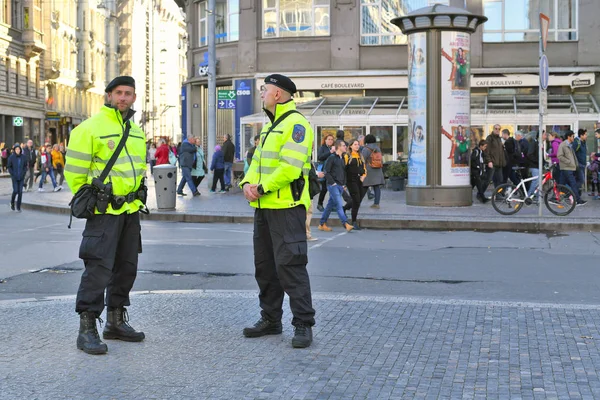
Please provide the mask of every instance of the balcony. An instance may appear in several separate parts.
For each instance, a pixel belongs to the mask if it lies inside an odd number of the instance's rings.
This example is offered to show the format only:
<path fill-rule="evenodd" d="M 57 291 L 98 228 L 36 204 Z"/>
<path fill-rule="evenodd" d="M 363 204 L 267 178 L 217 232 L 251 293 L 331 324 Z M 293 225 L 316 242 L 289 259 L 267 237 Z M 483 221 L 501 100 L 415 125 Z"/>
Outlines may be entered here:
<path fill-rule="evenodd" d="M 96 77 L 94 72 L 89 73 L 83 72 L 79 72 L 78 75 L 78 79 L 77 86 L 84 90 L 87 90 L 94 86 L 95 79 Z"/>
<path fill-rule="evenodd" d="M 45 67 L 44 74 L 46 79 L 57 79 L 60 75 L 61 71 L 60 70 L 61 63 L 60 60 L 52 60 L 46 68 Z"/>
<path fill-rule="evenodd" d="M 23 42 L 25 49 L 25 57 L 28 59 L 39 55 L 45 50 L 45 46 L 43 42 L 43 34 L 33 29 L 28 29 L 23 31 Z"/>

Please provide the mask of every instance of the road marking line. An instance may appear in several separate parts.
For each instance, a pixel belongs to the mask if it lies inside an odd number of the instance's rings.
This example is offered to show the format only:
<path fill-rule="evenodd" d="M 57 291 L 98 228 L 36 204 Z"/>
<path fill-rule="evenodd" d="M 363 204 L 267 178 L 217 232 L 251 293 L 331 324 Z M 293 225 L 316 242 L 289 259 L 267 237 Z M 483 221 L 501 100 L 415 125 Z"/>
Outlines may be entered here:
<path fill-rule="evenodd" d="M 347 234 L 349 232 L 341 232 L 341 233 L 334 235 L 334 236 L 324 240 L 321 242 L 310 247 L 309 249 L 313 249 L 318 248 L 327 243 L 339 237 Z"/>

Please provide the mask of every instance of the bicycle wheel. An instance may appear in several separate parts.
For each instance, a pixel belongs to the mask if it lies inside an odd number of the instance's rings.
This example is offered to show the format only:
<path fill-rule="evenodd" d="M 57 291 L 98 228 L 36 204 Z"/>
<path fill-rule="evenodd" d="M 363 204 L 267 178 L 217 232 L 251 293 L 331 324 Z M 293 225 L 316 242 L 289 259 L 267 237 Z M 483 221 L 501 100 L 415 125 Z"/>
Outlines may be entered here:
<path fill-rule="evenodd" d="M 576 198 L 574 192 L 567 185 L 558 184 L 545 192 L 544 197 L 544 201 L 546 206 L 550 212 L 558 216 L 565 216 L 571 213 L 576 208 Z"/>
<path fill-rule="evenodd" d="M 493 208 L 499 213 L 503 215 L 511 215 L 517 213 L 523 206 L 525 199 L 525 194 L 521 188 L 517 188 L 514 184 L 507 183 L 497 187 L 493 192 L 491 200 Z"/>

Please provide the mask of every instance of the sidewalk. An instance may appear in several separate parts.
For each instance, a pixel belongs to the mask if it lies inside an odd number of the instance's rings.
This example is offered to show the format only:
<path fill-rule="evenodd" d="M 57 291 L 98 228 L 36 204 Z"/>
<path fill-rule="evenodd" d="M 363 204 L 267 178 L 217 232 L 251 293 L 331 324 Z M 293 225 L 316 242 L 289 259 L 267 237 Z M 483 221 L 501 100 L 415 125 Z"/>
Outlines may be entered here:
<path fill-rule="evenodd" d="M 287 299 L 284 305 L 284 334 L 251 339 L 242 337 L 241 328 L 253 324 L 258 316 L 257 293 L 242 291 L 161 291 L 132 294 L 131 324 L 147 334 L 142 343 L 107 341 L 108 355 L 92 356 L 75 349 L 78 325 L 73 296 L 0 302 L 0 335 L 3 339 L 0 357 L 0 399 L 351 399 L 506 399 L 511 398 L 534 399 L 600 398 L 600 385 L 596 368 L 600 362 L 598 347 L 600 317 L 598 306 L 541 304 L 333 294 L 315 294 L 313 298 L 317 315 L 313 345 L 307 349 L 293 349 L 290 343 L 293 333 Z"/>
<path fill-rule="evenodd" d="M 537 216 L 538 211 L 537 206 L 526 207 L 514 216 L 502 216 L 495 211 L 490 204 L 483 205 L 476 201 L 469 207 L 426 207 L 406 206 L 405 201 L 405 191 L 395 192 L 383 189 L 381 204 L 381 208 L 377 210 L 370 208 L 371 202 L 365 197 L 359 212 L 359 222 L 362 227 L 378 229 L 406 229 L 512 231 L 572 231 L 577 230 L 600 231 L 600 201 L 589 199 L 588 204 L 577 208 L 567 217 L 555 217 L 544 206 L 542 219 Z M 248 223 L 253 222 L 253 209 L 249 207 L 239 188 L 233 188 L 228 194 L 209 193 L 208 183 L 205 178 L 199 189 L 202 194 L 199 198 L 193 198 L 186 188 L 187 197 L 177 196 L 176 211 L 157 211 L 153 179 L 149 179 L 149 197 L 148 206 L 152 212 L 143 219 L 150 220 L 185 222 L 215 222 Z M 56 193 L 52 192 L 52 185 L 46 185 L 46 192 L 40 193 L 36 191 L 23 194 L 23 209 L 69 214 L 68 205 L 72 195 L 65 182 L 63 191 Z M 10 191 L 10 179 L 0 179 L 0 195 L 9 195 Z M 315 204 L 312 225 L 317 226 L 320 215 Z M 337 220 L 337 215 L 332 213 L 330 220 Z M 339 224 L 334 221 L 331 226 L 338 228 Z"/>

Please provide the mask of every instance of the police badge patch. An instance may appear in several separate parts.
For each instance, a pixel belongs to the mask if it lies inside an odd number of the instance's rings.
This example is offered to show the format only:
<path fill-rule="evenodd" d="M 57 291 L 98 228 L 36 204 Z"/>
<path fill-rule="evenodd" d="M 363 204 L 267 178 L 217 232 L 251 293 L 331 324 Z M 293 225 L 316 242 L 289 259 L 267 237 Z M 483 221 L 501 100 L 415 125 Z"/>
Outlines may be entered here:
<path fill-rule="evenodd" d="M 107 145 L 110 150 L 114 150 L 115 146 L 115 142 L 111 139 L 112 140 L 108 140 Z"/>
<path fill-rule="evenodd" d="M 294 127 L 292 135 L 294 142 L 299 143 L 303 142 L 303 141 L 305 137 L 306 129 L 303 125 L 299 124 L 295 124 Z"/>

